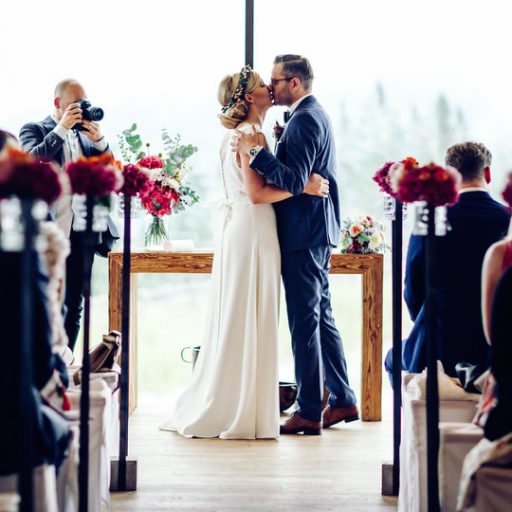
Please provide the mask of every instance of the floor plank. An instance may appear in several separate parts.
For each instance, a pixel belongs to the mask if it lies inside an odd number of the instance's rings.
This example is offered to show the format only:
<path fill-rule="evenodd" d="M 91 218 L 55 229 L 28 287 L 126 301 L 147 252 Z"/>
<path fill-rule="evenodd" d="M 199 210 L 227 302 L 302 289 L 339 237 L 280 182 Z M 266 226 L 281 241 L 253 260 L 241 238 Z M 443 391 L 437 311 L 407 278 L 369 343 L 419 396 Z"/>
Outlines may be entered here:
<path fill-rule="evenodd" d="M 138 458 L 138 491 L 130 493 L 112 493 L 112 511 L 139 511 L 232 512 L 237 511 L 272 512 L 347 511 L 358 512 L 396 510 L 396 498 L 383 498 L 380 494 L 381 463 L 390 459 L 392 438 L 390 420 L 373 423 L 355 422 L 326 430 L 322 436 L 282 436 L 278 441 L 227 441 L 215 439 L 185 439 L 174 433 L 157 430 L 165 418 L 159 407 L 154 404 L 139 407 L 130 418 L 130 456 Z"/>

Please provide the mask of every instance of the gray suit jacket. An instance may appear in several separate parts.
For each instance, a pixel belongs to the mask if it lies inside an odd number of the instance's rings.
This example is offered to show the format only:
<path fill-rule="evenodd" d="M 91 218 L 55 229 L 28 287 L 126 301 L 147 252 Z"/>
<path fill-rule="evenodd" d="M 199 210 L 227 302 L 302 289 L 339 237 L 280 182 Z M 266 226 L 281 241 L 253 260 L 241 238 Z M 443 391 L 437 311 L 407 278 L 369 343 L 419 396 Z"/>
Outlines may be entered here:
<path fill-rule="evenodd" d="M 50 115 L 40 122 L 28 123 L 21 128 L 20 135 L 20 141 L 24 149 L 40 160 L 51 161 L 62 166 L 64 165 L 64 140 L 52 130 L 57 126 L 55 121 Z M 65 235 L 69 237 L 71 231 L 73 214 L 72 215 L 71 204 L 72 200 L 71 196 L 63 196 L 57 203 L 53 210 L 58 225 L 63 231 Z M 103 152 L 98 151 L 90 140 L 85 136 L 79 132 L 78 137 L 83 155 L 86 157 L 97 156 Z M 119 238 L 118 230 L 109 215 L 108 222 L 108 232 L 100 238 L 99 243 L 101 243 L 103 238 L 110 237 L 114 239 Z M 110 152 L 108 145 L 105 152 Z"/>

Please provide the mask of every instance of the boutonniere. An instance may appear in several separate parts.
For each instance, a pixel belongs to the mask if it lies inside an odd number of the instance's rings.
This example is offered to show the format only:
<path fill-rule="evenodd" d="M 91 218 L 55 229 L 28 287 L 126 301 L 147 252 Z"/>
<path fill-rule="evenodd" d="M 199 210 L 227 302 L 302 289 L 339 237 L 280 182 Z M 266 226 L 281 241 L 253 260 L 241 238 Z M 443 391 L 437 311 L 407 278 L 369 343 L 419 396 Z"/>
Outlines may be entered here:
<path fill-rule="evenodd" d="M 273 133 L 274 137 L 276 140 L 277 143 L 280 139 L 284 130 L 284 126 L 279 124 L 276 120 L 275 126 L 274 124 L 273 129 Z"/>

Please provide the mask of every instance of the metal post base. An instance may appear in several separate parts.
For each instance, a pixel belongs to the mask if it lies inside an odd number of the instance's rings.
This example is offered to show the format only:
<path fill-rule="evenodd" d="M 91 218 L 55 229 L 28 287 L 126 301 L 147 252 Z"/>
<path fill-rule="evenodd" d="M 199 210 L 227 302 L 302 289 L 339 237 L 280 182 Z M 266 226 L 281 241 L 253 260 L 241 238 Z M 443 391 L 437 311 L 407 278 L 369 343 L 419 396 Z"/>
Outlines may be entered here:
<path fill-rule="evenodd" d="M 381 495 L 386 496 L 397 496 L 398 494 L 394 492 L 393 483 L 393 464 L 389 463 L 383 463 L 381 467 Z"/>
<path fill-rule="evenodd" d="M 126 458 L 126 478 L 125 487 L 122 489 L 119 488 L 118 472 L 119 466 L 119 459 L 111 459 L 111 472 L 110 491 L 135 491 L 137 488 L 137 459 L 130 459 Z"/>

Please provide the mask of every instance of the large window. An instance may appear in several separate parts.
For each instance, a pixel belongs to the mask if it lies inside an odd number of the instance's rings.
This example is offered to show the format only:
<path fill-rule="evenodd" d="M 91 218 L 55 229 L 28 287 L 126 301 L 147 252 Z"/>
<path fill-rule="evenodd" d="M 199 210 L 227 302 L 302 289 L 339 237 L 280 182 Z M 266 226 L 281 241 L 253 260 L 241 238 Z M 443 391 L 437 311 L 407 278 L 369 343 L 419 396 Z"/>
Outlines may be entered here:
<path fill-rule="evenodd" d="M 484 142 L 493 151 L 494 193 L 500 191 L 512 160 L 508 134 L 512 110 L 508 40 L 510 12 L 506 2 L 492 0 L 483 7 L 480 1 L 369 0 L 362 2 L 323 0 L 255 0 L 255 68 L 268 80 L 275 54 L 300 53 L 310 57 L 315 73 L 314 92 L 331 117 L 335 131 L 341 182 L 342 216 L 367 212 L 381 217 L 381 197 L 370 177 L 384 161 L 411 155 L 423 162 L 433 159 L 441 164 L 446 146 L 468 138 Z M 31 1 L 2 5 L 2 79 L 0 83 L 0 126 L 17 134 L 24 122 L 40 120 L 52 112 L 53 87 L 61 78 L 74 77 L 84 84 L 90 100 L 106 110 L 102 129 L 116 152 L 118 133 L 137 121 L 142 137 L 158 149 L 162 127 L 200 148 L 192 160 L 193 182 L 203 201 L 220 196 L 219 147 L 224 131 L 218 121 L 217 85 L 224 74 L 236 72 L 244 63 L 244 0 L 129 1 L 111 0 L 75 4 L 63 0 Z M 208 291 L 208 277 L 152 276 L 140 277 L 140 328 L 141 387 L 160 392 L 188 379 L 189 367 L 178 361 L 181 346 L 200 343 Z M 332 281 L 335 313 L 346 343 L 353 384 L 359 385 L 360 310 L 358 277 L 338 277 Z M 201 204 L 172 219 L 171 238 L 192 238 L 199 248 L 211 244 L 210 211 Z M 107 279 L 106 260 L 97 259 L 94 272 L 93 335 L 96 341 L 107 328 Z M 281 323 L 281 379 L 294 378 L 284 308 Z M 389 300 L 385 297 L 385 349 L 390 343 Z M 279 107 L 269 111 L 266 129 L 283 113 Z M 135 239 L 140 242 L 144 222 L 135 222 Z"/>

